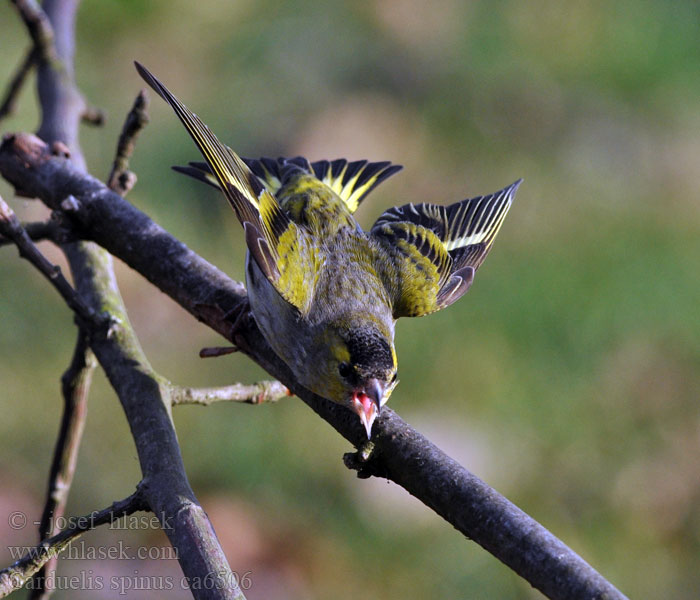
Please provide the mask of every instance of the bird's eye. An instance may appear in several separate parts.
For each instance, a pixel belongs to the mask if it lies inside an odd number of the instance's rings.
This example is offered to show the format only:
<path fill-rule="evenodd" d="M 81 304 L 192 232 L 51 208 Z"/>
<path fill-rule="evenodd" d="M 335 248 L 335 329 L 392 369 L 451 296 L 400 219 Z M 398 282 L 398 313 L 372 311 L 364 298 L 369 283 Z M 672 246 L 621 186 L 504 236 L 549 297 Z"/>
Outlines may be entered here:
<path fill-rule="evenodd" d="M 397 379 L 397 372 L 395 372 L 391 380 L 391 383 L 394 383 Z"/>
<path fill-rule="evenodd" d="M 352 371 L 352 369 L 350 363 L 346 362 L 341 362 L 338 366 L 338 371 L 341 377 L 345 378 L 349 377 Z"/>

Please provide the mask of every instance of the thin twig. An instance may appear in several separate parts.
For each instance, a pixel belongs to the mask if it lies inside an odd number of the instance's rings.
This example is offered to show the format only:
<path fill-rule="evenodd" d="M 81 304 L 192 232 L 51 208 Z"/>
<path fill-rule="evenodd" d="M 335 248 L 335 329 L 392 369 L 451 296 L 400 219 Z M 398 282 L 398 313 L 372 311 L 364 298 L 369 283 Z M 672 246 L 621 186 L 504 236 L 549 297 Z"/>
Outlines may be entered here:
<path fill-rule="evenodd" d="M 148 97 L 142 88 L 138 94 L 126 118 L 118 141 L 116 154 L 110 174 L 106 184 L 113 190 L 123 196 L 131 190 L 136 181 L 136 175 L 129 170 L 129 160 L 134 150 L 136 137 L 149 121 L 147 112 L 148 102 Z"/>
<path fill-rule="evenodd" d="M 10 207 L 0 197 L 0 235 L 12 240 L 18 248 L 20 256 L 26 259 L 36 267 L 51 283 L 61 295 L 68 305 L 80 319 L 93 324 L 107 323 L 107 319 L 98 315 L 94 310 L 86 305 L 63 275 L 60 268 L 46 259 L 31 239 Z"/>
<path fill-rule="evenodd" d="M 200 349 L 199 356 L 201 358 L 210 358 L 219 357 L 230 354 L 238 352 L 240 350 L 234 346 L 227 346 L 225 347 L 207 347 Z"/>
<path fill-rule="evenodd" d="M 33 46 L 25 55 L 11 80 L 0 108 L 0 120 L 14 113 L 19 95 L 29 73 L 35 65 L 37 52 Z"/>
<path fill-rule="evenodd" d="M 20 226 L 22 226 L 31 240 L 36 242 L 49 239 L 55 241 L 58 235 L 58 227 L 56 222 L 52 220 L 48 221 L 24 223 Z M 0 236 L 0 246 L 10 245 L 15 244 L 13 240 L 4 236 Z"/>
<path fill-rule="evenodd" d="M 139 490 L 125 499 L 113 503 L 110 507 L 76 518 L 69 519 L 73 526 L 48 539 L 43 541 L 10 566 L 0 571 L 0 598 L 6 597 L 10 593 L 23 587 L 27 580 L 52 558 L 56 557 L 75 539 L 85 532 L 107 523 L 112 523 L 135 512 L 149 510 L 142 498 Z"/>
<path fill-rule="evenodd" d="M 83 123 L 96 127 L 100 127 L 104 125 L 106 121 L 106 116 L 103 110 L 99 108 L 91 106 L 86 106 L 81 115 L 81 119 Z"/>
<path fill-rule="evenodd" d="M 171 391 L 171 401 L 173 405 L 190 404 L 209 405 L 215 402 L 236 402 L 252 404 L 257 404 L 273 402 L 290 395 L 288 388 L 278 381 L 262 381 L 251 385 L 237 384 L 222 387 L 204 388 L 173 387 Z"/>
<path fill-rule="evenodd" d="M 44 540 L 57 533 L 56 524 L 64 514 L 70 488 L 72 483 L 87 413 L 87 402 L 92 376 L 96 365 L 96 361 L 87 343 L 87 337 L 83 328 L 79 328 L 75 349 L 71 363 L 61 379 L 64 408 L 59 432 L 54 452 L 45 504 L 39 528 L 39 539 Z M 57 557 L 51 557 L 35 576 L 35 584 L 30 595 L 31 600 L 48 598 L 53 590 L 48 584 L 55 569 Z"/>
<path fill-rule="evenodd" d="M 54 63 L 54 66 L 60 65 L 60 61 L 57 56 L 53 42 L 54 38 L 53 29 L 49 20 L 46 14 L 39 4 L 34 0 L 11 0 L 17 9 L 26 26 L 31 37 L 34 43 L 34 48 L 37 53 L 37 57 L 42 60 L 50 63 Z"/>

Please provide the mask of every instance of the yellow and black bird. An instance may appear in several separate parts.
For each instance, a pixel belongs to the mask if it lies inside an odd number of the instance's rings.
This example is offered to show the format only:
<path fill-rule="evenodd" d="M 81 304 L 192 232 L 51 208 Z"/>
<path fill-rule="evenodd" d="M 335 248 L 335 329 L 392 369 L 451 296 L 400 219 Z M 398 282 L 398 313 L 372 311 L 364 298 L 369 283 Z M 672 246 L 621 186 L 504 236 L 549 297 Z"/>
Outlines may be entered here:
<path fill-rule="evenodd" d="M 511 205 L 520 180 L 498 192 L 445 206 L 422 203 L 391 208 L 380 216 L 369 232 L 363 231 L 352 214 L 375 186 L 402 168 L 387 162 L 347 161 L 343 159 L 309 163 L 305 158 L 243 159 L 216 138 L 212 131 L 144 67 L 136 62 L 138 73 L 175 111 L 207 161 L 176 169 L 218 187 L 223 192 L 244 228 L 247 248 L 246 278 L 251 312 L 270 346 L 289 367 L 304 387 L 357 413 L 370 438 L 372 424 L 397 383 L 397 359 L 393 344 L 395 320 L 403 316 L 424 316 L 452 304 L 470 288 L 475 272 L 487 255 Z"/>

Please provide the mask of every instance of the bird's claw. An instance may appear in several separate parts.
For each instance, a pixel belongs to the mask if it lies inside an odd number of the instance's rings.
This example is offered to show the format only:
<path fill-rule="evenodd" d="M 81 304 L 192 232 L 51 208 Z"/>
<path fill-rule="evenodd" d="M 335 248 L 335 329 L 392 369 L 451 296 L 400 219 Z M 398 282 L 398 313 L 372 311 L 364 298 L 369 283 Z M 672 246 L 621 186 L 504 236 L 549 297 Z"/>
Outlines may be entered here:
<path fill-rule="evenodd" d="M 246 322 L 251 316 L 250 305 L 247 299 L 228 312 L 218 317 L 220 320 L 229 322 L 228 339 L 234 342 L 234 346 L 220 347 L 205 347 L 200 350 L 199 355 L 202 358 L 219 357 L 240 351 L 240 345 L 235 342 L 235 337 L 247 328 Z"/>
<path fill-rule="evenodd" d="M 356 452 L 357 458 L 360 463 L 367 463 L 371 459 L 375 446 L 374 442 L 368 440 L 360 446 Z"/>
<path fill-rule="evenodd" d="M 367 441 L 360 446 L 356 452 L 349 452 L 343 455 L 343 459 L 345 466 L 350 469 L 357 471 L 357 477 L 363 479 L 376 475 L 369 461 L 372 459 L 375 445 L 372 441 Z"/>

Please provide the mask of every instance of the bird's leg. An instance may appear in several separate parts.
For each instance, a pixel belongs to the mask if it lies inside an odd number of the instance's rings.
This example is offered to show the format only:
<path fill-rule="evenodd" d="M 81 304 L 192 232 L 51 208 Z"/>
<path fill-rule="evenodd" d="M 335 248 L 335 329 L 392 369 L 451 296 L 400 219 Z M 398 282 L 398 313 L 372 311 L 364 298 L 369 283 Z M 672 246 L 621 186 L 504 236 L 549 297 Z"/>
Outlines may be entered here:
<path fill-rule="evenodd" d="M 229 312 L 223 315 L 222 320 L 231 321 L 229 333 L 229 339 L 234 340 L 236 335 L 245 328 L 245 323 L 251 315 L 249 302 L 247 298 Z M 239 351 L 239 347 L 236 345 L 224 347 L 207 347 L 200 350 L 199 357 L 204 358 L 217 357 L 227 355 Z"/>

